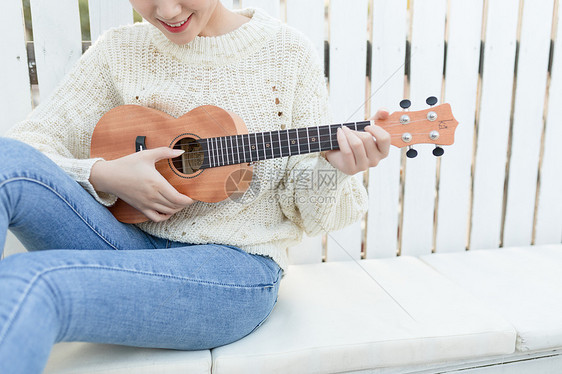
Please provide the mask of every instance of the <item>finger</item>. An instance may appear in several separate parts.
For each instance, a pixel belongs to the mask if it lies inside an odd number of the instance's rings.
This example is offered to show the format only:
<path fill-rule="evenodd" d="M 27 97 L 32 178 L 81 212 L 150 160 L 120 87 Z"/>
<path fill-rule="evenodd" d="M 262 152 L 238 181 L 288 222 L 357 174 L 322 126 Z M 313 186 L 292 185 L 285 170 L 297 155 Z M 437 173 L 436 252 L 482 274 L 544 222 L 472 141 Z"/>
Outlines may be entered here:
<path fill-rule="evenodd" d="M 150 208 L 160 214 L 165 215 L 170 215 L 170 216 L 178 212 L 182 209 L 184 209 L 182 207 L 178 208 L 173 208 L 162 204 L 156 203 L 152 204 L 151 204 Z"/>
<path fill-rule="evenodd" d="M 158 147 L 160 148 L 149 149 L 151 150 L 142 151 L 142 155 L 143 154 L 151 159 L 154 163 L 161 160 L 166 159 L 178 157 L 184 153 L 185 151 L 181 149 L 174 149 L 167 147 Z"/>
<path fill-rule="evenodd" d="M 171 216 L 172 215 L 162 214 L 154 210 L 146 209 L 148 210 L 143 210 L 142 213 L 149 219 L 154 222 L 161 222 L 170 218 Z"/>
<path fill-rule="evenodd" d="M 344 159 L 345 163 L 350 164 L 355 164 L 355 160 L 353 154 L 353 152 L 346 136 L 344 132 L 343 127 L 339 127 L 337 131 L 337 136 L 338 146 Z"/>
<path fill-rule="evenodd" d="M 189 197 L 178 192 L 172 186 L 169 190 L 166 186 L 166 191 L 158 191 L 161 198 L 159 201 L 160 203 L 173 209 L 182 209 L 187 206 L 191 205 L 195 201 Z"/>
<path fill-rule="evenodd" d="M 374 137 L 376 141 L 375 143 L 378 149 L 384 158 L 388 156 L 391 142 L 391 135 L 385 130 L 379 126 L 375 125 L 371 125 L 364 128 L 369 133 Z"/>
<path fill-rule="evenodd" d="M 376 120 L 384 120 L 388 119 L 389 115 L 389 111 L 385 108 L 381 108 L 375 113 L 376 114 L 369 119 Z"/>
<path fill-rule="evenodd" d="M 377 144 L 375 140 L 371 134 L 367 132 L 362 132 L 357 135 L 362 139 L 363 143 L 367 157 L 368 167 L 372 167 L 377 166 L 380 160 L 385 157 L 380 151 L 377 146 Z"/>
<path fill-rule="evenodd" d="M 195 201 L 187 196 L 178 192 L 169 182 L 162 177 L 162 182 L 159 187 L 158 191 L 161 197 L 159 202 L 169 207 L 176 208 L 182 208 L 191 204 Z"/>
<path fill-rule="evenodd" d="M 363 141 L 361 139 L 358 134 L 346 127 L 345 126 L 346 137 L 347 135 L 347 140 L 352 150 L 355 161 L 356 171 L 362 170 L 366 170 L 369 166 L 369 164 Z"/>

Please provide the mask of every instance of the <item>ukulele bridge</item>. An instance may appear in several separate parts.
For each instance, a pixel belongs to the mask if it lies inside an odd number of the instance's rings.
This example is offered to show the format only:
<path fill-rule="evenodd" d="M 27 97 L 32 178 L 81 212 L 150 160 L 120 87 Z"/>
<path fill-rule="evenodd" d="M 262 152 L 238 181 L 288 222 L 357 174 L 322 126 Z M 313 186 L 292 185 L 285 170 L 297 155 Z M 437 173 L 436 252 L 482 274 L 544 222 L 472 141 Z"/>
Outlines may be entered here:
<path fill-rule="evenodd" d="M 146 136 L 137 136 L 135 142 L 135 152 L 137 152 L 148 149 L 147 148 L 146 145 Z"/>

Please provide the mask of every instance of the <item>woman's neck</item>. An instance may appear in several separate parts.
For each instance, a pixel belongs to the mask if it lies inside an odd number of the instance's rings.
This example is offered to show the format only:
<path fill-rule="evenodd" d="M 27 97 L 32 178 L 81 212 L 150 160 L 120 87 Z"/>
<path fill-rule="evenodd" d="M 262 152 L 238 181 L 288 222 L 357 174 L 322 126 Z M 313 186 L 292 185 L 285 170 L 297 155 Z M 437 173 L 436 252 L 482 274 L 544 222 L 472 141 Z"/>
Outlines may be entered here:
<path fill-rule="evenodd" d="M 250 18 L 240 14 L 235 13 L 225 8 L 219 0 L 218 0 L 216 6 L 206 26 L 199 35 L 208 37 L 224 35 L 237 29 L 250 20 Z"/>

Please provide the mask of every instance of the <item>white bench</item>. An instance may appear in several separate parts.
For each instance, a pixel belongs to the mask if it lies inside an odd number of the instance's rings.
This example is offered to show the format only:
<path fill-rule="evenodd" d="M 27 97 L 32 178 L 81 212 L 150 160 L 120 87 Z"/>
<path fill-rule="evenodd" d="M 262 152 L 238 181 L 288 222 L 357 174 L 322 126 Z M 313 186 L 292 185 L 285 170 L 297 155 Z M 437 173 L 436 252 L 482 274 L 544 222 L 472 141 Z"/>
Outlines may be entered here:
<path fill-rule="evenodd" d="M 340 372 L 403 373 L 451 372 L 470 369 L 474 372 L 559 372 L 562 367 L 562 189 L 562 157 L 556 155 L 556 144 L 562 137 L 562 127 L 557 124 L 562 115 L 562 40 L 559 0 L 539 0 L 520 4 L 509 0 L 484 1 L 330 0 L 326 19 L 324 0 L 242 0 L 222 1 L 230 7 L 259 6 L 309 35 L 322 55 L 326 40 L 330 97 L 336 121 L 359 120 L 380 106 L 395 110 L 403 97 L 411 98 L 414 110 L 425 108 L 425 97 L 434 95 L 451 104 L 459 124 L 455 145 L 446 148 L 442 159 L 433 158 L 430 146 L 418 146 L 419 157 L 406 160 L 403 150 L 393 149 L 388 159 L 364 176 L 370 196 L 370 209 L 363 221 L 322 238 L 306 238 L 299 247 L 289 249 L 292 263 L 282 283 L 278 303 L 270 318 L 255 332 L 240 341 L 209 351 L 188 352 L 81 343 L 63 343 L 55 345 L 45 373 L 336 373 Z M 77 1 L 31 0 L 31 9 L 36 65 L 40 97 L 47 95 L 80 55 L 82 48 Z M 0 134 L 32 110 L 32 94 L 38 86 L 31 85 L 20 2 L 9 1 L 0 5 L 7 20 L 0 25 L 4 41 L 0 63 L 3 78 L 0 90 L 0 104 L 6 116 L 0 119 Z M 130 6 L 125 2 L 89 0 L 92 40 L 108 27 L 133 21 Z M 5 247 L 10 254 L 17 245 L 12 237 Z"/>

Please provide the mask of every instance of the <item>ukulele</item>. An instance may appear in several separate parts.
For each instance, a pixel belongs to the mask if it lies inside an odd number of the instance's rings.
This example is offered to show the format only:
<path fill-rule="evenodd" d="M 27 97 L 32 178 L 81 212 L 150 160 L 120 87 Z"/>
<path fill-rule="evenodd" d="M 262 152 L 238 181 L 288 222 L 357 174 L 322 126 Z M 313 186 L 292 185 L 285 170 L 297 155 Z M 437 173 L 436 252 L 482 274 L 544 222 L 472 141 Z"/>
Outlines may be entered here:
<path fill-rule="evenodd" d="M 123 105 L 114 108 L 102 116 L 95 128 L 92 136 L 90 156 L 110 160 L 116 159 L 142 150 L 165 146 L 186 151 L 179 157 L 157 161 L 154 167 L 180 192 L 195 200 L 212 203 L 239 197 L 248 189 L 252 179 L 253 163 L 262 160 L 339 149 L 336 136 L 337 128 L 344 126 L 357 131 L 363 131 L 366 126 L 375 123 L 391 134 L 391 144 L 397 147 L 408 147 L 407 156 L 411 158 L 418 154 L 411 145 L 422 143 L 436 144 L 433 155 L 441 156 L 444 150 L 438 145 L 451 145 L 454 141 L 454 132 L 458 123 L 454 118 L 449 104 L 442 104 L 425 110 L 394 112 L 385 120 L 373 120 L 262 132 L 249 134 L 243 120 L 236 114 L 212 105 L 200 106 L 177 118 L 155 109 L 134 105 Z M 149 220 L 142 213 L 119 199 L 109 210 L 119 221 L 127 223 L 139 223 Z M 400 105 L 405 109 L 409 107 L 409 100 L 403 100 Z M 437 100 L 431 96 L 426 102 L 435 104 Z"/>

